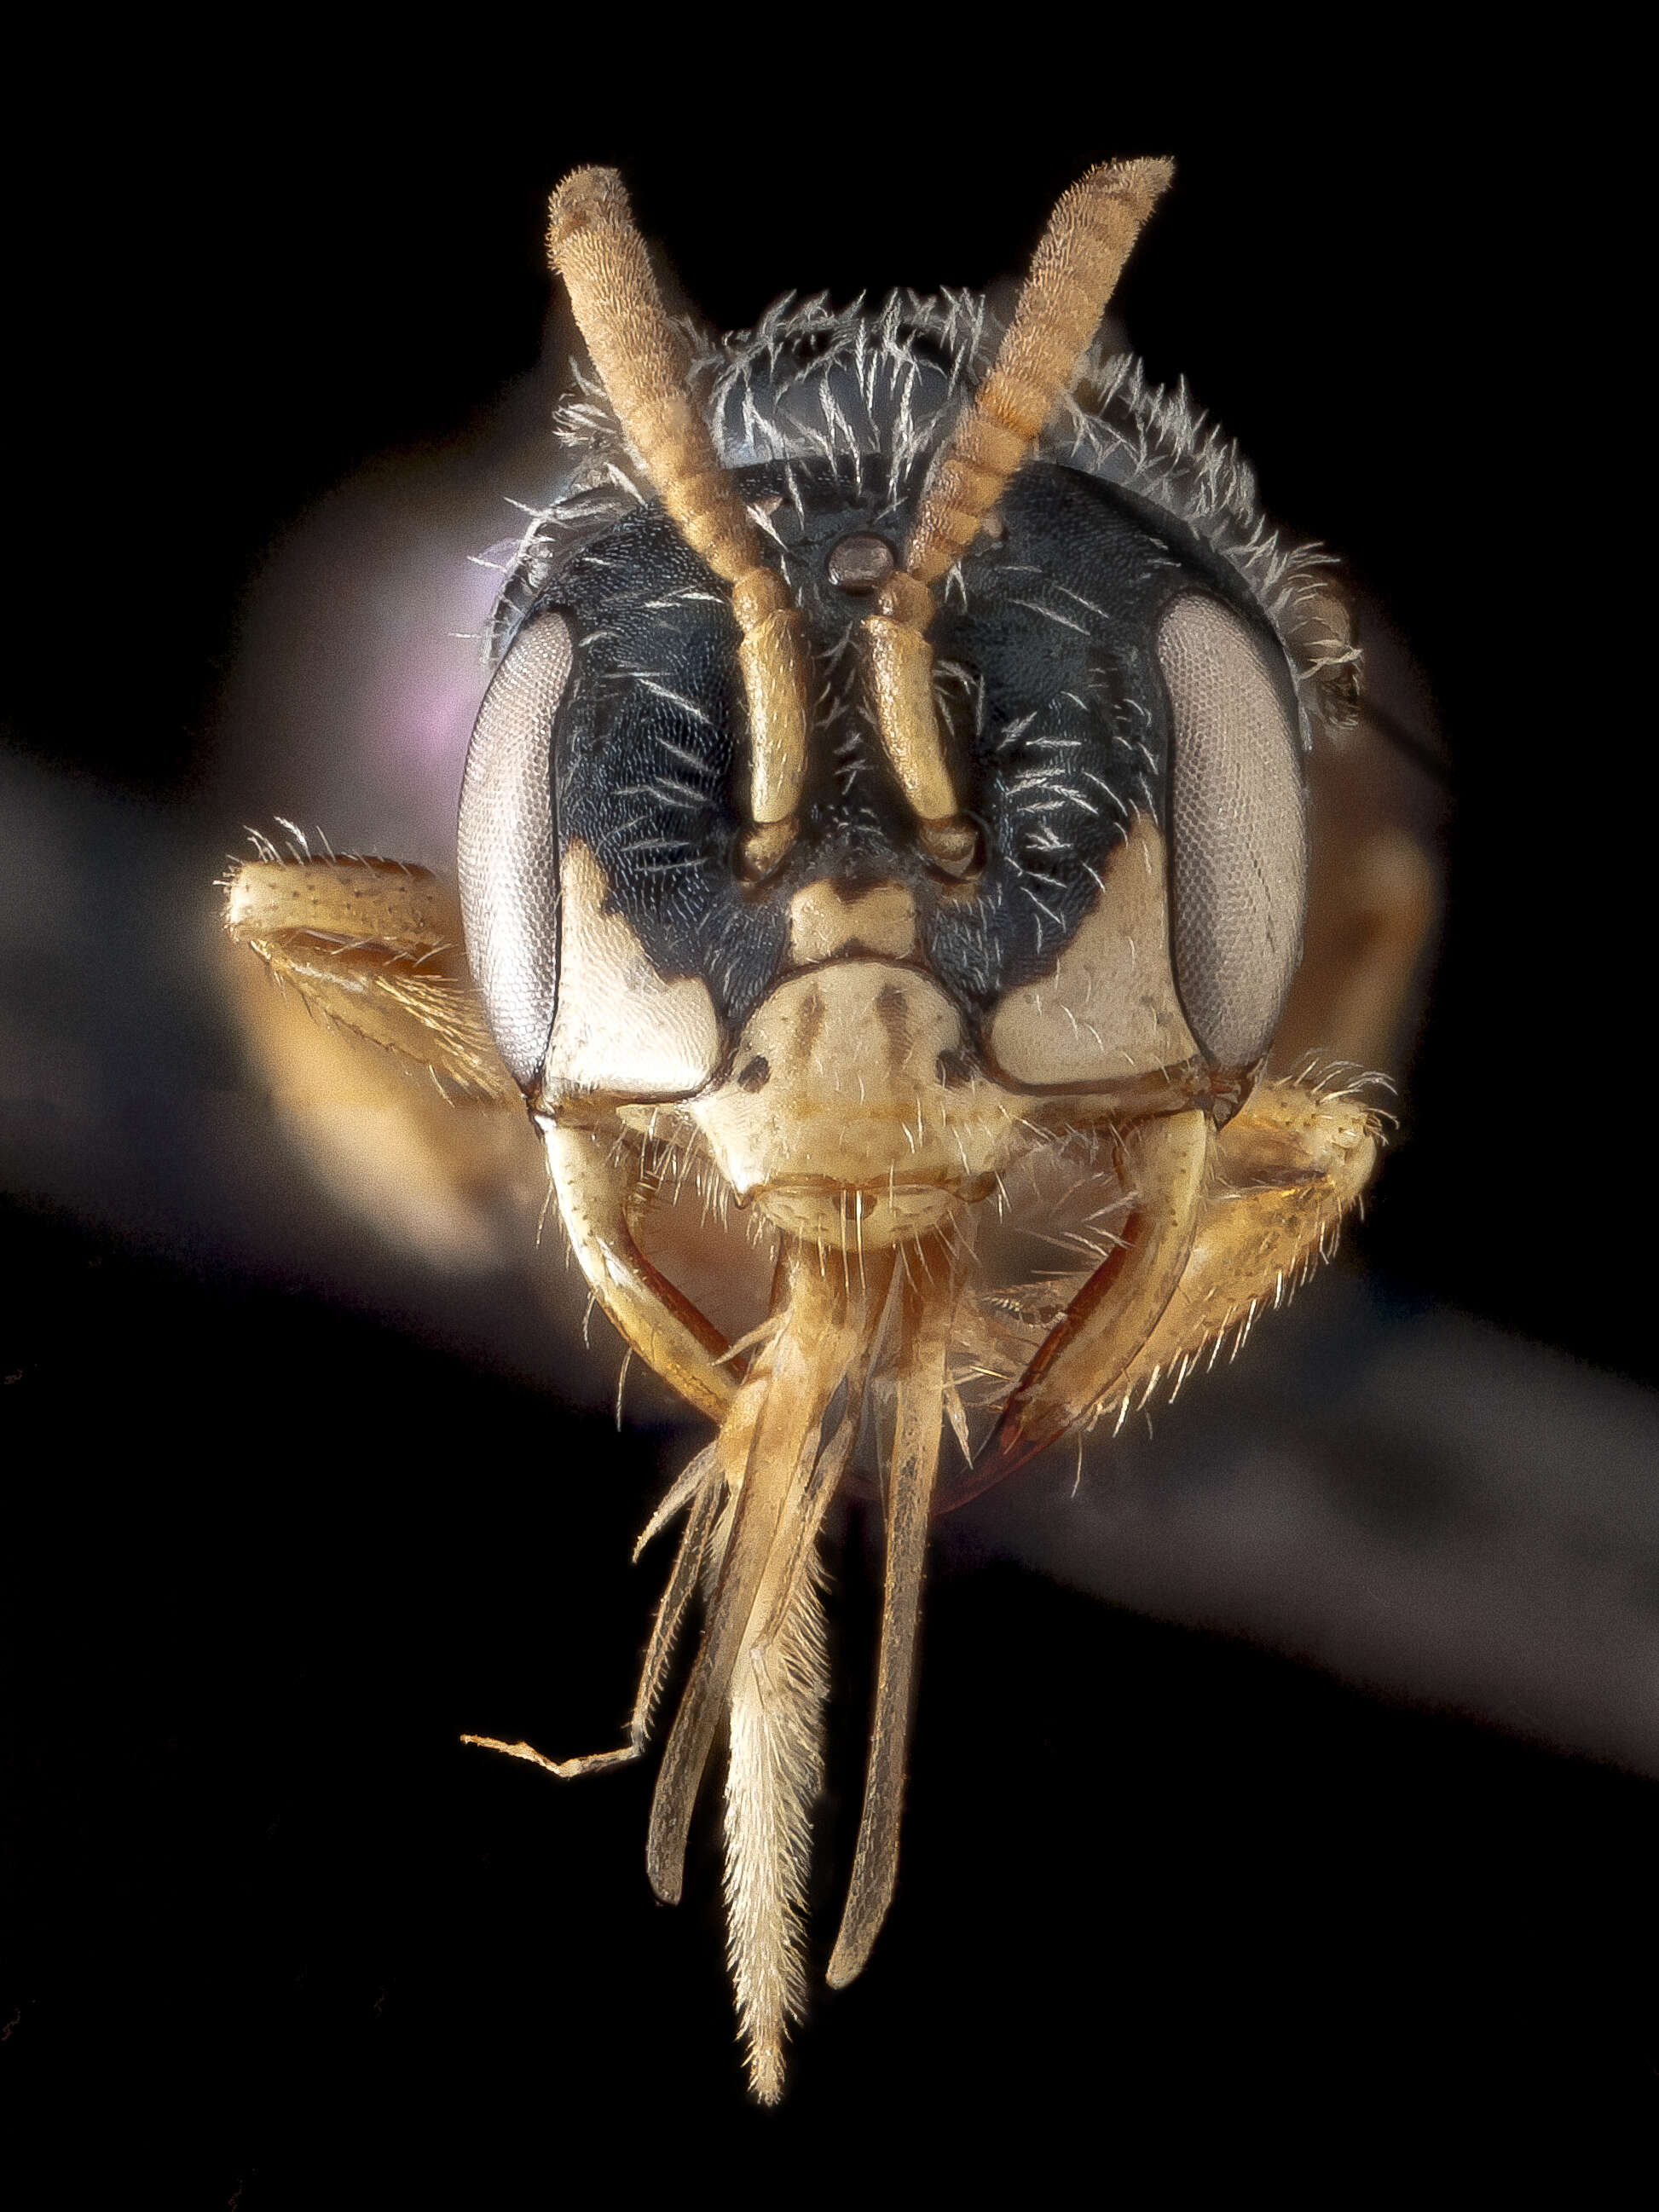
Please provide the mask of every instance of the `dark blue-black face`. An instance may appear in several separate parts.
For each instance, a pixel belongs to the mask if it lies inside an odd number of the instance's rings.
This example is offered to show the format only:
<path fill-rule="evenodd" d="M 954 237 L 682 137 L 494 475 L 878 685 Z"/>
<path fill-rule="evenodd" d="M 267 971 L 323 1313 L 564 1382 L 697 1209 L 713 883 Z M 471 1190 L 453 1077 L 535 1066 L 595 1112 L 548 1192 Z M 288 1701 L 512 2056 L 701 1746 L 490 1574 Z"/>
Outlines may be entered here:
<path fill-rule="evenodd" d="M 599 860 L 610 895 L 661 975 L 705 981 L 729 1042 L 776 979 L 788 939 L 790 900 L 804 884 L 828 876 L 845 888 L 898 881 L 913 890 L 926 960 L 977 1038 L 1005 993 L 1049 970 L 1098 896 L 1104 866 L 1133 815 L 1164 820 L 1171 716 L 1154 642 L 1159 620 L 1176 598 L 1207 592 L 1240 613 L 1281 666 L 1283 655 L 1229 569 L 1178 524 L 1079 471 L 1039 461 L 1018 474 L 999 508 L 997 535 L 983 537 L 943 590 L 931 635 L 951 773 L 981 838 L 980 863 L 959 881 L 931 866 L 882 748 L 869 704 L 860 630 L 871 600 L 834 582 L 836 550 L 854 536 L 874 535 L 902 558 L 911 504 L 859 496 L 846 462 L 765 462 L 732 472 L 804 616 L 814 668 L 810 763 L 799 836 L 777 872 L 760 884 L 745 881 L 739 854 L 744 711 L 730 596 L 657 506 L 645 506 L 574 552 L 526 613 L 565 612 L 574 639 L 574 673 L 550 733 L 557 848 L 580 838 Z"/>

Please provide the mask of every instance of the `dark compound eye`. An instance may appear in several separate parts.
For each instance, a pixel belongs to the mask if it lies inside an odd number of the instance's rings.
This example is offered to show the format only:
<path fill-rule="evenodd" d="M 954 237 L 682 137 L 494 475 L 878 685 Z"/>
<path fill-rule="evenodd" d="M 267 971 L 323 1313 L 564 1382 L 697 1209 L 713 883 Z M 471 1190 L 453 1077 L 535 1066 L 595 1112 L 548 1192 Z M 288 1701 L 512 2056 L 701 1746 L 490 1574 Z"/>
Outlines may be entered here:
<path fill-rule="evenodd" d="M 1204 1053 L 1219 1067 L 1249 1067 L 1267 1052 L 1300 957 L 1309 853 L 1297 732 L 1261 647 L 1243 620 L 1212 599 L 1194 596 L 1177 600 L 1158 625 L 1157 648 L 1172 709 L 1170 816 L 1173 948 L 1176 984 L 1188 1021 Z"/>
<path fill-rule="evenodd" d="M 486 693 L 471 738 L 462 787 L 459 829 L 460 890 L 467 954 L 496 1043 L 513 1077 L 527 1091 L 535 1083 L 545 1058 L 556 1001 L 558 978 L 558 875 L 551 788 L 550 752 L 556 717 L 569 683 L 573 635 L 564 617 L 549 612 L 531 622 L 517 638 Z"/>

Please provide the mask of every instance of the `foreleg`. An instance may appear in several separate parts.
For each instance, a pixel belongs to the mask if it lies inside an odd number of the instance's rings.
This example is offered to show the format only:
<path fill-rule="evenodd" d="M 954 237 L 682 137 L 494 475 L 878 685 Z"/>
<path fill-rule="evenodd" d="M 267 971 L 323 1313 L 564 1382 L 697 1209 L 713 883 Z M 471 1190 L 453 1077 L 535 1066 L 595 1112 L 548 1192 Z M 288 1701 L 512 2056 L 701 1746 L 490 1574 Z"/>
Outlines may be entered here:
<path fill-rule="evenodd" d="M 381 859 L 350 856 L 284 861 L 276 858 L 239 866 L 226 881 L 225 926 L 231 939 L 258 957 L 278 981 L 293 988 L 313 1015 L 358 1034 L 463 1092 L 518 1103 L 520 1094 L 496 1052 L 465 962 L 459 910 L 453 890 L 428 871 Z"/>
<path fill-rule="evenodd" d="M 990 1444 L 967 1485 L 955 1487 L 953 1504 L 990 1486 L 1071 1429 L 1135 1361 L 1176 1291 L 1192 1252 L 1216 1141 L 1208 1115 L 1195 1109 L 1136 1123 L 1119 1146 L 1119 1173 L 1134 1195 L 1121 1243 L 1073 1298 L 1011 1395 Z"/>
<path fill-rule="evenodd" d="M 1218 1139 L 1215 1180 L 1204 1204 L 1190 1259 L 1164 1314 L 1127 1369 L 1097 1396 L 1090 1419 L 1121 1417 L 1164 1383 L 1175 1389 L 1206 1352 L 1212 1361 L 1230 1333 L 1240 1343 L 1263 1305 L 1279 1306 L 1334 1249 L 1342 1219 L 1362 1195 L 1376 1168 L 1379 1151 L 1376 1115 L 1351 1097 L 1283 1080 L 1262 1085 Z"/>
<path fill-rule="evenodd" d="M 1141 1125 L 1126 1139 L 1121 1169 L 1135 1194 L 1123 1245 L 1089 1279 L 1054 1328 L 1009 1401 L 991 1444 L 951 1504 L 980 1493 L 1079 1424 L 1123 1413 L 1166 1379 L 1176 1389 L 1194 1362 L 1235 1329 L 1242 1336 L 1264 1301 L 1276 1304 L 1333 1248 L 1342 1216 L 1361 1196 L 1377 1160 L 1376 1115 L 1346 1095 L 1327 1095 L 1309 1085 L 1284 1081 L 1260 1084 L 1243 1109 L 1216 1136 L 1196 1112 Z"/>
<path fill-rule="evenodd" d="M 613 1156 L 614 1138 L 604 1132 L 550 1122 L 543 1126 L 546 1152 L 558 1206 L 576 1259 L 599 1304 L 630 1346 L 695 1408 L 716 1423 L 723 1421 L 737 1392 L 737 1378 L 723 1362 L 729 1349 L 721 1334 L 641 1253 L 625 1218 L 633 1179 L 627 1164 Z"/>

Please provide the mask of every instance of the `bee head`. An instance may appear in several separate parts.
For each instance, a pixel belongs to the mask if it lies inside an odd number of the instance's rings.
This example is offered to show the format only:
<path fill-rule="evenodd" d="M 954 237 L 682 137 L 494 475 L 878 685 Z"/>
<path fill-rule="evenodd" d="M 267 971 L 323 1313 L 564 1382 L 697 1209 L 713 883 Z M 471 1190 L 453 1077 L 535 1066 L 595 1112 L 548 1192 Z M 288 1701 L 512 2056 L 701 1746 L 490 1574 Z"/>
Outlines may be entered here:
<path fill-rule="evenodd" d="M 1060 1094 L 1239 1100 L 1271 1037 L 1299 956 L 1306 871 L 1300 751 L 1322 701 L 1297 628 L 1316 568 L 1267 529 L 1243 464 L 1125 357 L 1091 354 L 1018 437 L 1004 368 L 1022 324 L 1000 331 L 975 295 L 904 296 L 874 309 L 788 306 L 696 356 L 675 353 L 671 395 L 639 390 L 647 344 L 584 321 L 605 392 L 585 392 L 563 411 L 567 489 L 533 527 L 501 602 L 499 663 L 469 757 L 459 836 L 469 949 L 503 1056 L 538 1109 L 685 1104 L 740 1195 L 806 1172 L 861 1188 L 916 1166 L 896 1129 L 921 1128 L 923 1170 L 957 1189 L 983 1188 L 1028 1100 Z M 828 1141 L 856 1097 L 879 1101 L 887 1150 Z M 622 252 L 590 205 L 583 249 L 613 272 Z"/>

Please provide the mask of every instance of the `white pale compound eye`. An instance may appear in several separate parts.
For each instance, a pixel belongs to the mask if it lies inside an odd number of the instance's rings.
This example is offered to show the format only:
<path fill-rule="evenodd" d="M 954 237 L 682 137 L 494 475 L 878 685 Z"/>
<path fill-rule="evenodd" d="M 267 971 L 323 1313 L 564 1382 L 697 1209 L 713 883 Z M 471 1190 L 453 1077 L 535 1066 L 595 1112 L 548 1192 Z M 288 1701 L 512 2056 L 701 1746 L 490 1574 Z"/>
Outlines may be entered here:
<path fill-rule="evenodd" d="M 473 732 L 463 781 L 459 825 L 459 869 L 467 955 L 501 1057 L 521 1087 L 532 1087 L 544 1060 L 556 1003 L 559 960 L 558 875 L 551 767 L 554 727 L 571 675 L 574 641 L 563 615 L 546 611 L 521 631 L 489 687 Z"/>
<path fill-rule="evenodd" d="M 1172 710 L 1169 792 L 1173 951 L 1177 988 L 1191 1031 L 1212 1064 L 1231 1069 L 1255 1066 L 1268 1048 L 1299 960 L 1306 899 L 1308 844 L 1297 730 L 1253 631 L 1239 617 L 1212 598 L 1190 594 L 1174 602 L 1159 623 L 1156 646 Z"/>

